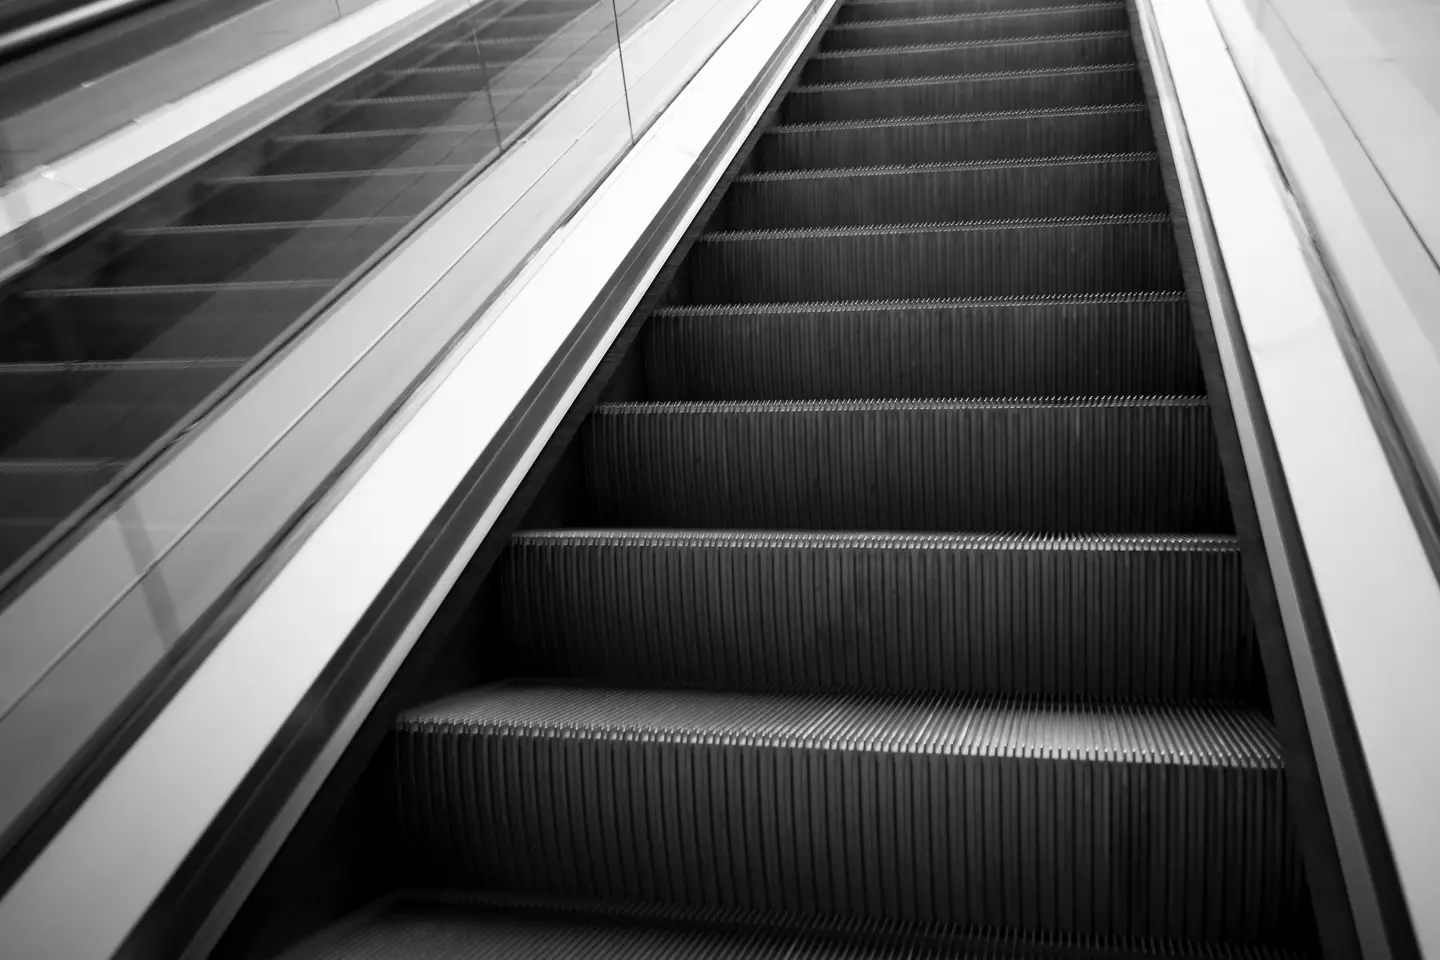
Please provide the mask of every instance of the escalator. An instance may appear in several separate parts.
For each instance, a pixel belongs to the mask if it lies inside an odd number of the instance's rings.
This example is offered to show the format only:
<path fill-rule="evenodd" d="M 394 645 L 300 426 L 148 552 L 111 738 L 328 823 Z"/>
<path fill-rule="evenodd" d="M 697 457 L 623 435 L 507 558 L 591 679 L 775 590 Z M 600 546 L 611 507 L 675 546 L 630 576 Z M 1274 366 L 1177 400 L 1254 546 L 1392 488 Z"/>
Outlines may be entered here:
<path fill-rule="evenodd" d="M 0 285 L 0 585 L 31 557 L 192 428 L 282 345 L 300 333 L 345 289 L 509 145 L 616 47 L 617 29 L 632 31 L 664 5 L 656 0 L 527 0 L 485 4 L 427 34 L 173 182 Z"/>
<path fill-rule="evenodd" d="M 486 584 L 494 611 L 453 644 L 472 651 L 483 675 L 400 713 L 373 767 L 402 863 L 399 891 L 293 948 L 291 960 L 512 957 L 1289 957 L 1315 953 L 1316 934 L 1163 178 L 1125 5 L 1017 0 L 846 0 L 676 271 Z"/>

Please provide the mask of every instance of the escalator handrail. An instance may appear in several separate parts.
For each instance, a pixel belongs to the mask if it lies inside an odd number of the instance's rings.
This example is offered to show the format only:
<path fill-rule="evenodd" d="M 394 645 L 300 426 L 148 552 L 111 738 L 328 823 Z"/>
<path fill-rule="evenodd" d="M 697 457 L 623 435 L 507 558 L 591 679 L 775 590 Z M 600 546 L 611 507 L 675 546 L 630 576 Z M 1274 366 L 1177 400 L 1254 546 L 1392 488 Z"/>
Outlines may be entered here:
<path fill-rule="evenodd" d="M 24 51 L 30 51 L 59 41 L 77 32 L 82 31 L 156 4 L 160 0 L 94 0 L 88 3 L 31 22 L 0 35 L 0 59 Z"/>

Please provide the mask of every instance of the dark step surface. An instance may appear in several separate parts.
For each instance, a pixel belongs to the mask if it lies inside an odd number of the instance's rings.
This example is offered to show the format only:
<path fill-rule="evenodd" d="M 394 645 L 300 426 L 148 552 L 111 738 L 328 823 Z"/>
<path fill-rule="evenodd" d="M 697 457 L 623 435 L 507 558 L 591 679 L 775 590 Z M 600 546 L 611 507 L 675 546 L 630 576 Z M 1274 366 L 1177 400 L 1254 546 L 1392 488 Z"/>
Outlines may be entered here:
<path fill-rule="evenodd" d="M 1207 404 L 1198 398 L 1091 401 L 844 401 L 641 403 L 597 407 L 583 431 L 587 482 L 598 521 L 608 525 L 757 529 L 954 531 L 1056 533 L 1227 532 L 1230 528 L 1228 505 Z"/>
<path fill-rule="evenodd" d="M 650 397 L 667 400 L 779 400 L 1031 396 L 1052 392 L 1070 396 L 1202 395 L 1204 386 L 1183 294 L 1151 294 L 979 300 L 950 300 L 673 307 L 656 312 L 644 331 Z"/>
<path fill-rule="evenodd" d="M 1071 8 L 1088 3 L 1104 6 L 1113 5 L 1113 0 L 853 0 L 841 7 L 836 16 L 836 23 L 869 22 L 879 20 L 909 19 L 968 14 L 1008 14 L 1018 10 L 1029 11 L 1041 11 L 1048 7 Z"/>
<path fill-rule="evenodd" d="M 782 121 L 791 124 L 833 122 L 906 116 L 912 117 L 1136 103 L 1144 97 L 1136 66 L 1129 64 L 1118 66 L 1098 66 L 960 74 L 919 78 L 801 86 L 790 95 L 782 111 Z"/>
<path fill-rule="evenodd" d="M 370 960 L 511 960 L 517 958 L 676 960 L 1103 960 L 1298 960 L 1299 955 L 1284 950 L 1228 945 L 1196 947 L 1183 943 L 1083 937 L 1056 938 L 1032 935 L 988 936 L 980 932 L 926 924 L 903 925 L 765 915 L 747 911 L 623 905 L 577 901 L 432 893 L 395 899 L 370 913 L 359 922 L 329 931 L 287 955 L 288 960 L 336 960 L 343 957 Z"/>
<path fill-rule="evenodd" d="M 812 124 L 780 125 L 766 132 L 758 143 L 752 161 L 757 170 L 882 166 L 915 163 L 965 162 L 1152 150 L 1154 145 L 1148 117 L 1143 104 L 1011 111 Z"/>
<path fill-rule="evenodd" d="M 400 842 L 422 882 L 453 891 L 439 921 L 394 910 L 316 947 L 315 958 L 538 956 L 1032 957 L 1275 956 L 1311 945 L 1311 916 L 1240 558 L 1154 138 L 1123 4 L 1036 0 L 847 0 L 731 182 L 539 501 L 498 562 L 482 628 L 453 641 L 505 666 L 499 681 L 401 712 L 384 763 Z"/>
<path fill-rule="evenodd" d="M 975 221 L 971 222 L 720 232 L 703 235 L 691 252 L 691 296 L 700 303 L 802 302 L 855 299 L 960 298 L 1174 291 L 1183 288 L 1169 214 L 1129 214 L 1085 217 Z"/>
<path fill-rule="evenodd" d="M 512 638 L 533 657 L 538 672 L 600 681 L 782 692 L 791 690 L 916 691 L 1146 699 L 1243 699 L 1254 693 L 1259 670 L 1236 542 L 1228 537 L 1174 536 L 1088 537 L 618 530 L 533 531 L 515 537 L 504 569 Z"/>
<path fill-rule="evenodd" d="M 867 48 L 859 50 L 821 53 L 808 63 L 802 78 L 809 84 L 857 82 L 1032 69 L 1038 64 L 1053 68 L 1112 65 L 1130 62 L 1134 56 L 1129 34 L 1122 31 L 1098 31 L 1042 37 L 946 43 L 930 43 L 917 46 Z"/>
<path fill-rule="evenodd" d="M 405 713 L 398 720 L 395 771 L 399 813 L 407 841 L 451 880 L 534 894 L 668 902 L 690 905 L 1108 935 L 1264 940 L 1294 923 L 1302 897 L 1298 859 L 1289 827 L 1278 744 L 1265 716 L 1244 707 L 1075 705 L 955 696 L 862 697 L 683 692 L 515 684 L 483 689 Z"/>
<path fill-rule="evenodd" d="M 1124 30 L 1129 26 L 1123 3 L 1090 3 L 1069 5 L 1028 6 L 1020 9 L 1001 9 L 908 18 L 891 18 L 837 23 L 823 38 L 822 49 L 827 51 L 946 42 L 1006 39 L 1086 32 Z"/>
<path fill-rule="evenodd" d="M 724 217 L 729 230 L 746 230 L 988 220 L 1004 217 L 1063 217 L 1166 212 L 1164 187 L 1154 153 L 1139 153 L 1092 157 L 1043 158 L 1019 161 L 929 164 L 757 173 L 738 177 L 727 196 Z"/>

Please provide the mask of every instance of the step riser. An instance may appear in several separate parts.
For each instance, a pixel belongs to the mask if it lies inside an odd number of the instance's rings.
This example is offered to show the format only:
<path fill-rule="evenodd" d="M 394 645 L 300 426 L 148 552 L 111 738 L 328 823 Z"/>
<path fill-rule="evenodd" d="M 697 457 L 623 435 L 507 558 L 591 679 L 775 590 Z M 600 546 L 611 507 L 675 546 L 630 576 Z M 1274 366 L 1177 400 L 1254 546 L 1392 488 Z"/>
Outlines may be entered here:
<path fill-rule="evenodd" d="M 781 112 L 785 123 L 812 123 L 870 119 L 1136 103 L 1144 99 L 1138 71 L 1128 70 L 1087 73 L 1066 73 L 1025 77 L 1000 75 L 875 86 L 798 88 L 785 102 Z"/>
<path fill-rule="evenodd" d="M 939 17 L 973 13 L 1002 13 L 1016 8 L 1035 9 L 1046 7 L 1066 7 L 1080 5 L 1084 0 L 979 0 L 877 0 L 877 2 L 850 2 L 843 5 L 837 16 L 837 23 L 850 23 L 922 17 Z"/>
<path fill-rule="evenodd" d="M 917 45 L 936 43 L 996 40 L 1086 32 L 1126 30 L 1129 24 L 1123 6 L 1096 6 L 1092 8 L 1060 10 L 1038 14 L 1014 14 L 955 19 L 918 20 L 859 25 L 840 24 L 824 36 L 821 46 L 823 50 L 849 50 L 875 47 Z"/>
<path fill-rule="evenodd" d="M 656 400 L 773 400 L 1034 396 L 1202 395 L 1204 384 L 1187 309 L 1182 302 L 1099 304 L 1061 304 L 807 312 L 752 315 L 663 315 L 650 318 L 644 332 L 649 398 Z"/>
<path fill-rule="evenodd" d="M 504 566 L 511 637 L 540 673 L 617 683 L 755 691 L 948 692 L 1091 698 L 1245 699 L 1255 693 L 1260 674 L 1236 548 L 1048 547 L 834 543 L 835 538 L 718 542 L 713 538 L 557 538 L 540 535 L 512 541 Z"/>
<path fill-rule="evenodd" d="M 753 234 L 698 242 L 692 250 L 691 296 L 697 303 L 818 302 L 841 300 L 995 297 L 1055 294 L 1134 293 L 1179 290 L 1183 287 L 1171 224 L 1164 222 L 1070 224 L 970 230 L 791 235 Z"/>
<path fill-rule="evenodd" d="M 913 123 L 893 126 L 796 130 L 767 134 L 758 142 L 753 161 L 756 170 L 807 169 L 1083 155 L 1154 150 L 1154 145 L 1148 116 L 1142 111 L 1073 116 L 1004 117 L 958 122 Z"/>
<path fill-rule="evenodd" d="M 1302 912 L 1298 859 L 1288 826 L 1283 773 L 1277 770 L 1210 769 L 1167 765 L 821 749 L 662 742 L 648 736 L 601 741 L 435 729 L 398 735 L 399 802 L 409 848 L 453 882 L 534 894 L 767 909 L 795 913 L 1088 933 L 1217 939 L 1271 939 Z"/>
<path fill-rule="evenodd" d="M 860 55 L 822 57 L 810 62 L 804 70 L 804 83 L 857 82 L 1010 70 L 1106 65 L 1133 62 L 1134 56 L 1130 39 L 1126 34 L 987 45 L 933 50 L 883 51 Z"/>
<path fill-rule="evenodd" d="M 1228 505 L 1207 407 L 1198 405 L 1008 409 L 938 408 L 757 413 L 753 408 L 715 408 L 708 412 L 680 412 L 664 407 L 601 407 L 584 426 L 586 474 L 597 521 L 605 525 L 704 529 L 853 530 L 1091 533 L 1230 532 Z"/>
<path fill-rule="evenodd" d="M 727 230 L 951 222 L 1022 217 L 1052 217 L 1164 212 L 1167 208 L 1159 163 L 1148 158 L 1048 165 L 938 170 L 911 169 L 894 172 L 761 180 L 740 180 L 733 185 L 725 202 Z"/>

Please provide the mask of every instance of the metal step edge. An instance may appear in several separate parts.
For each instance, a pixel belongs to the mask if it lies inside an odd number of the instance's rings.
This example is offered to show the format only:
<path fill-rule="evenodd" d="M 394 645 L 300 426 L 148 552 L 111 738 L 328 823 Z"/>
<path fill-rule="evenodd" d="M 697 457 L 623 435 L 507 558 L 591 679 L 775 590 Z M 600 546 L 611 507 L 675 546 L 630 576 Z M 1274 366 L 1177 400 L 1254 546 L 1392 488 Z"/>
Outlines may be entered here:
<path fill-rule="evenodd" d="M 844 7 L 866 7 L 877 8 L 889 6 L 897 6 L 904 3 L 914 2 L 912 0 L 847 0 Z M 1114 0 L 1072 0 L 1066 3 L 1058 3 L 1051 7 L 1064 9 L 1077 7 L 1098 6 L 1115 6 Z M 1046 9 L 1034 7 L 1026 7 L 1025 10 Z"/>
<path fill-rule="evenodd" d="M 705 233 L 699 239 L 699 243 L 762 240 L 837 238 L 857 236 L 977 232 L 1004 230 L 1044 229 L 1068 226 L 1114 226 L 1167 224 L 1172 222 L 1169 213 L 1121 214 L 1043 218 L 1027 218 L 886 225 L 720 231 Z"/>
<path fill-rule="evenodd" d="M 505 682 L 402 712 L 394 727 L 403 733 L 422 736 L 439 733 L 523 739 L 561 737 L 598 741 L 662 743 L 852 751 L 885 755 L 944 751 L 952 755 L 1098 763 L 1126 763 L 1281 771 L 1283 760 L 1276 731 L 1262 711 L 1245 704 L 1199 701 L 1178 705 L 1161 702 L 1071 702 L 1033 697 L 960 694 L 882 695 L 838 694 L 744 694 L 586 686 L 556 683 Z M 499 710 L 488 720 L 474 705 L 503 698 L 513 690 L 520 703 L 558 701 L 554 721 L 530 707 L 513 711 Z M 682 718 L 684 709 L 728 701 L 735 707 L 701 721 Z M 1069 716 L 1063 732 L 1046 730 L 1036 719 Z M 608 698 L 603 714 L 593 708 Z"/>
<path fill-rule="evenodd" d="M 915 53 L 939 52 L 1002 46 L 1007 47 L 1093 39 L 1113 39 L 1128 38 L 1130 33 L 1120 30 L 1084 31 L 1043 35 L 931 43 L 925 44 L 882 46 L 848 50 L 819 51 L 809 61 L 838 60 Z"/>
<path fill-rule="evenodd" d="M 807 168 L 743 174 L 736 178 L 735 183 L 763 183 L 865 177 L 908 176 L 917 174 L 970 171 L 993 169 L 1028 169 L 1050 167 L 1070 167 L 1088 165 L 1148 163 L 1158 163 L 1158 153 L 1151 151 L 1016 158 L 1000 160 L 992 159 L 816 169 Z"/>
<path fill-rule="evenodd" d="M 984 298 L 928 298 L 908 300 L 872 300 L 680 305 L 661 308 L 650 314 L 656 318 L 711 316 L 749 316 L 778 314 L 839 313 L 927 309 L 939 310 L 976 309 L 1011 306 L 1022 307 L 1026 306 L 1157 303 L 1180 303 L 1186 301 L 1187 295 L 1182 289 L 1173 292 L 1027 295 Z"/>
<path fill-rule="evenodd" d="M 777 913 L 745 908 L 708 907 L 656 902 L 550 898 L 463 889 L 407 889 L 396 892 L 379 916 L 365 923 L 383 923 L 387 915 L 427 915 L 433 911 L 465 921 L 475 918 L 541 923 L 652 928 L 695 937 L 754 934 L 784 938 L 834 940 L 847 945 L 857 940 L 881 949 L 890 944 L 905 952 L 894 956 L 866 953 L 877 960 L 947 955 L 959 960 L 1029 960 L 1041 956 L 1062 960 L 1093 960 L 1098 954 L 1118 960 L 1308 960 L 1305 954 L 1290 949 L 1246 944 L 1222 944 L 1134 937 L 1103 937 L 1080 934 L 1051 934 L 1038 931 L 959 926 L 922 921 L 900 922 L 848 917 Z M 787 954 L 813 957 L 812 951 Z M 349 923 L 335 931 L 355 929 Z M 844 955 L 855 956 L 852 947 Z M 908 952 L 921 948 L 924 954 Z"/>
<path fill-rule="evenodd" d="M 1211 534 L 1097 534 L 1065 535 L 1018 533 L 891 533 L 864 531 L 846 532 L 694 530 L 623 528 L 520 530 L 509 538 L 512 544 L 535 546 L 674 548 L 869 549 L 900 549 L 912 551 L 1047 552 L 1239 553 L 1237 537 Z"/>
<path fill-rule="evenodd" d="M 793 414 L 865 412 L 964 411 L 1067 409 L 1195 408 L 1208 406 L 1208 398 L 1200 396 L 1117 397 L 1098 396 L 1094 397 L 960 398 L 861 400 L 730 400 L 708 401 L 637 401 L 599 404 L 592 410 L 591 417 L 732 413 L 745 414 Z"/>
<path fill-rule="evenodd" d="M 898 88 L 944 85 L 966 82 L 999 82 L 1034 78 L 1138 73 L 1138 65 L 1134 62 L 1071 67 L 1038 68 L 1022 70 L 996 71 L 863 81 L 845 81 L 797 86 L 791 95 L 819 92 Z"/>
<path fill-rule="evenodd" d="M 891 18 L 869 21 L 850 21 L 838 23 L 831 27 L 831 31 L 854 30 L 943 22 L 972 21 L 977 20 L 1037 16 L 1085 10 L 1109 10 L 1124 9 L 1124 3 L 1108 2 L 1090 2 L 1042 7 L 1033 7 L 918 17 Z"/>
<path fill-rule="evenodd" d="M 1042 119 L 1058 117 L 1079 117 L 1115 114 L 1144 113 L 1148 111 L 1148 103 L 1129 103 L 1022 109 L 927 115 L 779 124 L 765 131 L 765 135 L 871 128 L 879 129 L 896 127 L 950 123 L 967 123 L 1011 119 Z"/>

